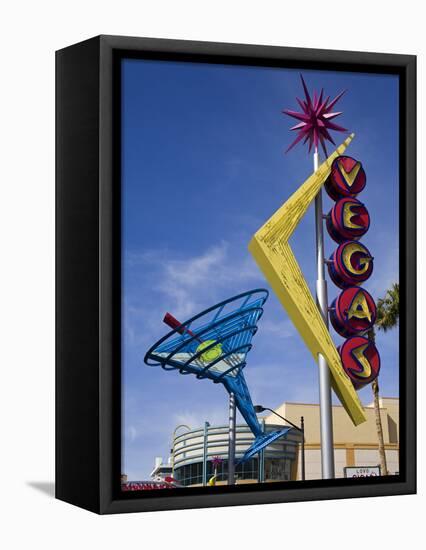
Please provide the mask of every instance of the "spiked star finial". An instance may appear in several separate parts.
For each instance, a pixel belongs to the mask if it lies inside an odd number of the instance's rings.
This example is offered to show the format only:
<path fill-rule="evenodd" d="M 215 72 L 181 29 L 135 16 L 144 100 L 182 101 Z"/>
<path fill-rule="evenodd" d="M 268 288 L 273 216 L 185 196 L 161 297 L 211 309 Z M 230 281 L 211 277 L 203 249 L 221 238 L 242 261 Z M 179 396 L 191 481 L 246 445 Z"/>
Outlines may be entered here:
<path fill-rule="evenodd" d="M 222 458 L 218 456 L 214 456 L 213 458 L 212 456 L 212 463 L 215 468 L 220 465 L 223 461 L 223 459 Z"/>
<path fill-rule="evenodd" d="M 330 111 L 345 92 L 345 90 L 338 94 L 331 102 L 329 96 L 323 101 L 324 90 L 322 89 L 319 95 L 314 91 L 312 100 L 309 94 L 307 87 L 302 75 L 300 75 L 305 95 L 305 100 L 296 98 L 303 112 L 298 112 L 287 109 L 281 112 L 301 121 L 290 129 L 298 131 L 298 135 L 285 152 L 290 150 L 299 142 L 303 139 L 305 144 L 309 139 L 309 153 L 313 145 L 316 150 L 320 143 L 325 155 L 328 156 L 325 143 L 327 140 L 336 145 L 328 130 L 332 130 L 346 133 L 346 129 L 330 121 L 343 113 Z"/>

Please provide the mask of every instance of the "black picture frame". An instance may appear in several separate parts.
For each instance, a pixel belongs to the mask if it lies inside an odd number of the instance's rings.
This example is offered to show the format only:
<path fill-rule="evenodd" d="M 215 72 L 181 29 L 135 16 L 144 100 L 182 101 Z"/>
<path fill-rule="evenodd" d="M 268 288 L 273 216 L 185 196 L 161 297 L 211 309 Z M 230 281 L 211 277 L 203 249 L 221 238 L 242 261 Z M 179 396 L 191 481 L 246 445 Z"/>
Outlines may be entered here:
<path fill-rule="evenodd" d="M 416 489 L 416 56 L 340 51 L 111 36 L 96 37 L 56 52 L 56 498 L 101 514 L 159 510 L 404 494 L 415 493 Z M 341 479 L 223 487 L 213 492 L 206 488 L 172 489 L 168 491 L 149 491 L 124 494 L 120 491 L 121 415 L 120 369 L 120 210 L 119 114 L 120 88 L 117 68 L 122 57 L 128 57 L 281 67 L 297 67 L 328 70 L 399 74 L 400 81 L 400 286 L 401 290 L 400 335 L 400 416 L 400 473 L 395 476 L 359 480 Z"/>

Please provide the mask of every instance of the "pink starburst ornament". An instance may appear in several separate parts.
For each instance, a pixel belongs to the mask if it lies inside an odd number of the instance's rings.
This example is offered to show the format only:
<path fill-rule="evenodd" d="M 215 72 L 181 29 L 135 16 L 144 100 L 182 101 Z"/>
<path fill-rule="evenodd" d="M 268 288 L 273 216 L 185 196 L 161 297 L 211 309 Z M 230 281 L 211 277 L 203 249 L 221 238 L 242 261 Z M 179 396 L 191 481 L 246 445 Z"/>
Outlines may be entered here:
<path fill-rule="evenodd" d="M 214 456 L 212 459 L 212 463 L 215 469 L 223 462 L 223 460 L 222 458 L 218 456 Z"/>
<path fill-rule="evenodd" d="M 281 112 L 301 121 L 290 129 L 298 132 L 296 139 L 291 144 L 286 151 L 287 152 L 303 139 L 304 144 L 309 142 L 309 153 L 313 148 L 316 152 L 320 143 L 326 157 L 328 156 L 326 146 L 327 140 L 336 145 L 329 131 L 347 132 L 348 130 L 331 121 L 343 113 L 330 111 L 347 90 L 344 90 L 340 93 L 330 102 L 330 96 L 323 100 L 324 90 L 322 89 L 319 95 L 314 90 L 312 100 L 302 75 L 300 75 L 305 95 L 305 100 L 296 98 L 303 112 L 299 112 L 286 109 Z"/>

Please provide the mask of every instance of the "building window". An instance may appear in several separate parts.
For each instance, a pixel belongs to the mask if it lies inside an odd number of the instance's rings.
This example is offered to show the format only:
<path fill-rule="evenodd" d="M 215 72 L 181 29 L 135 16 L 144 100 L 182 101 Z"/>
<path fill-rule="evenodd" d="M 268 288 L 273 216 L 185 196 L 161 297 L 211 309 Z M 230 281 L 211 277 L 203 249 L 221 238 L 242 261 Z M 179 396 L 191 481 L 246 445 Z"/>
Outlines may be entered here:
<path fill-rule="evenodd" d="M 287 458 L 271 458 L 265 457 L 265 470 L 264 481 L 287 481 L 291 480 L 291 468 L 292 460 Z M 174 472 L 174 476 L 183 486 L 200 485 L 203 483 L 203 462 L 198 462 L 176 468 Z M 235 469 L 236 481 L 251 480 L 259 480 L 259 467 L 258 458 L 255 457 L 242 464 L 238 464 Z M 217 467 L 217 475 L 216 482 L 226 482 L 228 479 L 228 462 L 225 458 Z M 206 477 L 207 483 L 214 474 L 214 468 L 211 460 L 207 460 L 207 473 Z"/>
<path fill-rule="evenodd" d="M 275 481 L 282 480 L 287 481 L 291 479 L 291 461 L 288 459 L 279 458 L 281 459 L 265 458 L 265 481 Z"/>
<path fill-rule="evenodd" d="M 174 475 L 175 479 L 179 481 L 183 486 L 198 484 L 202 484 L 202 463 L 195 463 L 193 464 L 186 465 L 179 468 L 175 469 Z"/>
<path fill-rule="evenodd" d="M 175 469 L 174 476 L 182 485 L 187 486 L 191 485 L 202 484 L 203 480 L 203 462 L 192 463 Z M 235 470 L 236 480 L 243 480 L 252 479 L 257 480 L 259 475 L 258 468 L 258 461 L 256 457 L 246 462 L 237 466 Z M 228 478 L 228 460 L 223 460 L 217 467 L 217 475 L 216 482 L 226 482 Z M 214 468 L 212 463 L 209 459 L 207 462 L 207 483 L 214 474 Z"/>
<path fill-rule="evenodd" d="M 240 464 L 236 467 L 236 477 L 237 481 L 240 479 L 248 480 L 246 479 L 253 479 L 258 480 L 259 475 L 258 462 L 258 458 L 254 458 Z"/>

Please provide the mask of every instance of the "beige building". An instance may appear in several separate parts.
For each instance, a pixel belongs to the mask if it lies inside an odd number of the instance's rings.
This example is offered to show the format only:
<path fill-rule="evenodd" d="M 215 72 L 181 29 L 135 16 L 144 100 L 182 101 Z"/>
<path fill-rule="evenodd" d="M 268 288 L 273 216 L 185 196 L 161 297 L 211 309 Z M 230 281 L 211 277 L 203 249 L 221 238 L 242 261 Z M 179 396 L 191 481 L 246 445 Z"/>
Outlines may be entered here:
<path fill-rule="evenodd" d="M 158 476 L 161 468 L 167 467 L 168 472 L 184 486 L 198 486 L 207 482 L 214 472 L 212 461 L 213 457 L 220 457 L 223 461 L 217 469 L 217 484 L 227 483 L 228 426 L 211 426 L 206 422 L 206 426 L 188 430 L 175 436 L 173 443 L 172 454 L 166 465 L 161 463 L 161 459 L 157 457 L 152 476 Z M 363 467 L 377 466 L 380 464 L 374 407 L 372 404 L 364 408 L 368 420 L 355 428 L 342 406 L 333 406 L 333 417 L 335 468 L 335 477 L 344 477 L 344 468 L 352 466 Z M 281 438 L 266 448 L 263 452 L 236 468 L 237 484 L 246 483 L 301 480 L 301 433 L 292 428 L 286 438 Z M 275 409 L 276 413 L 298 426 L 303 415 L 305 430 L 305 479 L 321 479 L 320 420 L 319 404 L 291 403 L 286 402 Z M 399 398 L 380 398 L 380 409 L 388 471 L 391 475 L 399 472 Z M 240 458 L 254 441 L 253 435 L 246 424 L 238 424 L 236 431 L 236 459 Z M 258 418 L 267 433 L 276 430 L 286 423 L 273 413 Z"/>
<path fill-rule="evenodd" d="M 377 466 L 380 462 L 378 448 L 375 415 L 373 404 L 364 408 L 368 420 L 355 428 L 342 406 L 333 406 L 333 423 L 335 470 L 335 477 L 344 477 L 344 466 Z M 299 403 L 284 403 L 275 409 L 277 413 L 299 426 L 301 415 L 305 421 L 305 451 L 306 479 L 317 479 L 321 478 L 320 424 L 319 405 Z M 399 472 L 399 398 L 380 398 L 380 411 L 384 438 L 387 467 L 390 474 L 395 474 Z M 277 425 L 281 420 L 275 415 L 271 414 L 264 418 L 267 423 L 272 422 Z M 297 479 L 301 478 L 300 448 L 297 457 Z"/>

